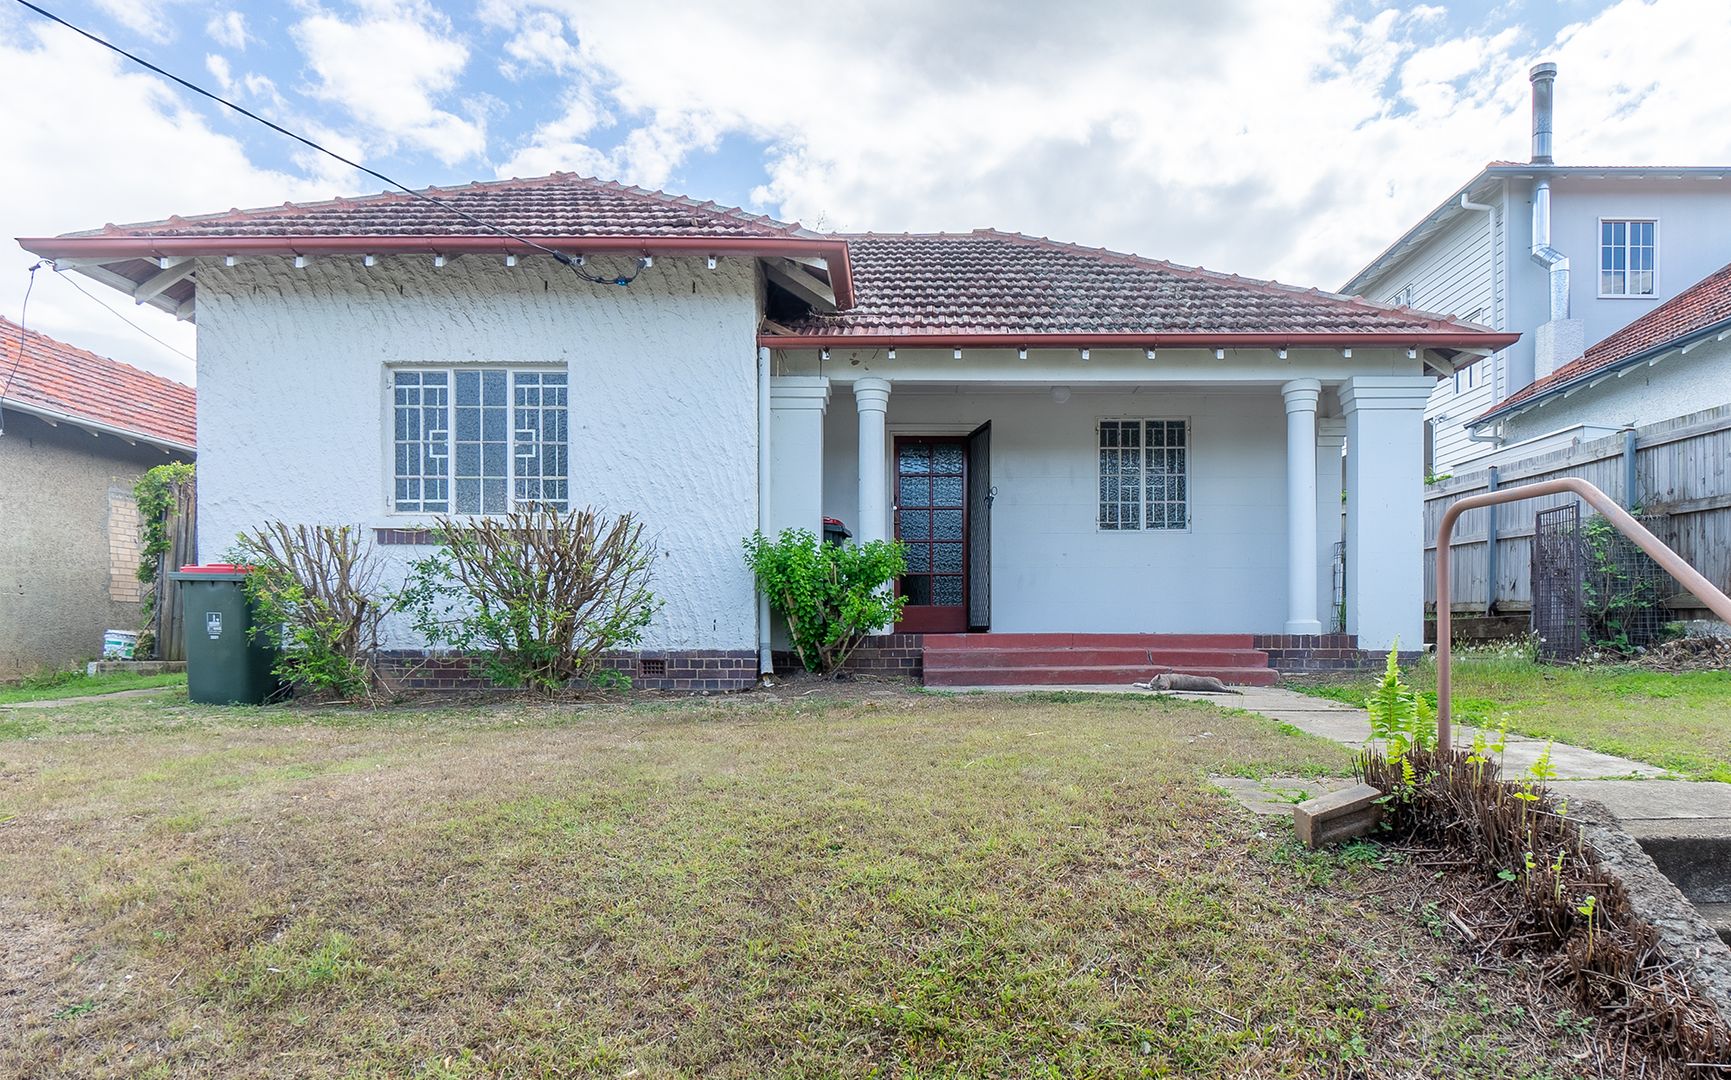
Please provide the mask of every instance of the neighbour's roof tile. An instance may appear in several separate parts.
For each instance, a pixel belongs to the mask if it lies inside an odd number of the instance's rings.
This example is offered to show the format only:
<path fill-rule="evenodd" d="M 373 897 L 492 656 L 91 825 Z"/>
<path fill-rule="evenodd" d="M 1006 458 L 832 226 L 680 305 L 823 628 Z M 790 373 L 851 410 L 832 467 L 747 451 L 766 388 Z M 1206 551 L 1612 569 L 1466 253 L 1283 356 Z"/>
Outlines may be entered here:
<path fill-rule="evenodd" d="M 453 211 L 462 211 L 515 234 L 531 237 L 805 237 L 814 235 L 795 225 L 721 205 L 567 173 L 544 176 L 422 189 L 423 198 L 397 191 L 359 197 L 278 206 L 123 225 L 67 235 L 73 237 L 208 237 L 469 236 L 494 232 Z"/>
<path fill-rule="evenodd" d="M 95 354 L 0 318 L 0 403 L 0 410 L 10 406 L 43 409 L 144 436 L 147 440 L 190 446 L 196 445 L 195 392 L 192 387 Z"/>
<path fill-rule="evenodd" d="M 856 296 L 855 307 L 835 314 L 814 313 L 784 326 L 793 335 L 816 335 L 1216 333 L 1337 334 L 1482 329 L 1438 315 L 1110 251 L 992 230 L 953 234 L 850 234 L 840 237 L 848 242 Z"/>
<path fill-rule="evenodd" d="M 1725 321 L 1731 318 L 1731 264 L 1718 270 L 1586 350 L 1584 355 L 1520 390 L 1480 417 L 1480 421 L 1516 409 L 1521 405 L 1586 377 Z"/>

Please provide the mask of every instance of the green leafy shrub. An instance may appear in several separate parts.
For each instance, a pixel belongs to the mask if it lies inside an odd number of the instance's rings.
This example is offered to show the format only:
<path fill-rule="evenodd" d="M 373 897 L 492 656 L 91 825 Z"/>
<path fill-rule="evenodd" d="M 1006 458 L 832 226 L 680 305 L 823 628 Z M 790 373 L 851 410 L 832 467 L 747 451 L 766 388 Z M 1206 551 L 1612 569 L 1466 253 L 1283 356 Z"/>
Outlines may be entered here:
<path fill-rule="evenodd" d="M 383 685 L 378 670 L 381 622 L 390 612 L 395 600 L 380 588 L 383 568 L 361 529 L 351 526 L 295 526 L 273 521 L 239 538 L 231 557 L 234 562 L 252 567 L 245 586 L 255 613 L 252 635 L 269 639 L 278 652 L 272 669 L 279 679 L 299 692 L 350 700 L 370 698 Z"/>
<path fill-rule="evenodd" d="M 900 616 L 905 599 L 894 595 L 893 584 L 906 569 L 903 546 L 893 541 L 835 545 L 820 542 L 810 530 L 789 529 L 771 541 L 758 532 L 744 542 L 747 563 L 774 611 L 786 620 L 792 644 L 807 670 L 828 675 L 838 670 L 866 635 L 894 623 Z"/>
<path fill-rule="evenodd" d="M 476 654 L 483 673 L 496 684 L 550 691 L 595 675 L 606 652 L 635 645 L 660 605 L 649 586 L 656 549 L 644 536 L 644 526 L 630 513 L 613 518 L 589 508 L 568 512 L 546 510 L 518 511 L 497 519 L 436 518 L 434 526 L 442 544 L 439 551 L 413 564 L 400 604 L 429 643 Z"/>

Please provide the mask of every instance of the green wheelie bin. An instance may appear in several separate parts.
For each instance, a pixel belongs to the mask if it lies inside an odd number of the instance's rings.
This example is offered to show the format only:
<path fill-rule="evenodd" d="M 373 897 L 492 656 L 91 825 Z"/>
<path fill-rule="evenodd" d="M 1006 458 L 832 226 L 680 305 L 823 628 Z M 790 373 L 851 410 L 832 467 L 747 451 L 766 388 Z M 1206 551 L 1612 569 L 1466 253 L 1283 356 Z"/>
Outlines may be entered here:
<path fill-rule="evenodd" d="M 252 635 L 253 613 L 245 592 L 246 567 L 229 564 L 186 566 L 170 576 L 180 584 L 190 701 L 209 704 L 262 704 L 277 691 L 277 681 L 271 670 L 277 653 L 266 635 Z"/>

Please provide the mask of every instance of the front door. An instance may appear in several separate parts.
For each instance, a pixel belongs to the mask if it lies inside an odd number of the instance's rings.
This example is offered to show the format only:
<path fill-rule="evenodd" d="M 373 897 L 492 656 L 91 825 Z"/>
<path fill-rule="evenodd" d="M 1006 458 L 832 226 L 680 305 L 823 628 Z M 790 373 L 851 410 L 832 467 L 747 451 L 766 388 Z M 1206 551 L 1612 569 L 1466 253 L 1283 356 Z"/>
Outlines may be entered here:
<path fill-rule="evenodd" d="M 898 632 L 965 632 L 968 628 L 967 526 L 968 446 L 966 437 L 898 437 L 895 441 L 896 481 L 895 535 L 905 547 L 907 566 L 898 589 L 906 601 Z"/>

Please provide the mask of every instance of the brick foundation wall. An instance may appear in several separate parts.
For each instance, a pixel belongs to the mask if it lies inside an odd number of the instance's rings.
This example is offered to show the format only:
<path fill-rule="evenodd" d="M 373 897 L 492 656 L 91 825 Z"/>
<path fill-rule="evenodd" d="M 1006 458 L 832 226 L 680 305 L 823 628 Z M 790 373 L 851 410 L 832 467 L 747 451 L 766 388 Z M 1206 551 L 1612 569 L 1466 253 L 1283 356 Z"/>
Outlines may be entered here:
<path fill-rule="evenodd" d="M 1258 634 L 1253 636 L 1253 647 L 1268 654 L 1270 667 L 1282 674 L 1290 675 L 1381 670 L 1387 654 L 1359 648 L 1356 635 L 1346 634 L 1302 635 L 1272 634 Z M 1421 651 L 1401 651 L 1400 657 L 1402 664 L 1411 663 L 1423 655 Z"/>
<path fill-rule="evenodd" d="M 721 692 L 748 689 L 756 684 L 758 661 L 754 650 L 643 650 L 608 654 L 604 664 L 631 677 L 633 688 L 693 692 Z M 386 677 L 406 689 L 421 690 L 487 689 L 491 684 L 476 669 L 476 662 L 468 657 L 408 650 L 385 652 L 381 658 Z"/>
<path fill-rule="evenodd" d="M 918 681 L 923 675 L 923 635 L 910 633 L 893 633 L 867 637 L 842 667 L 845 672 L 857 675 L 909 678 Z M 774 655 L 776 670 L 781 673 L 802 672 L 803 666 L 795 653 L 790 650 L 777 650 Z"/>

